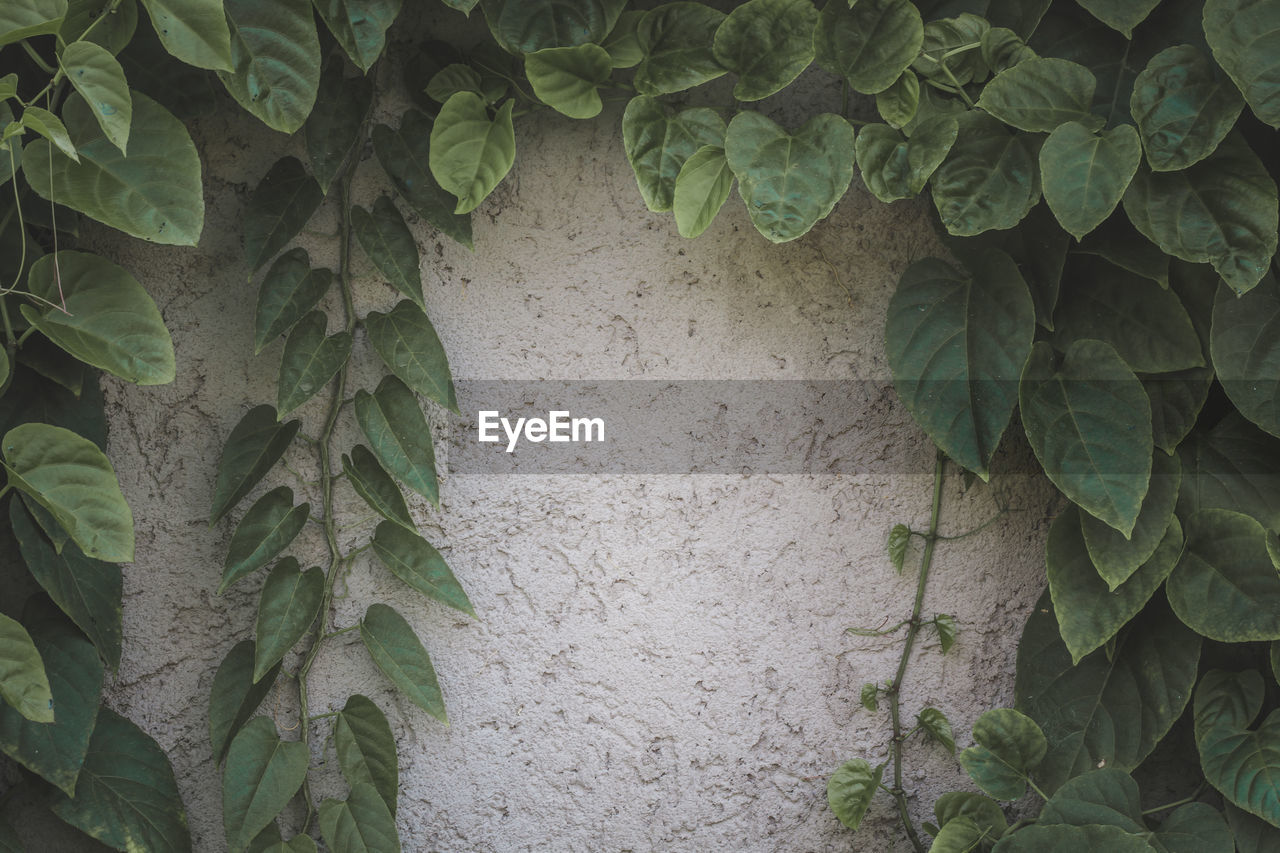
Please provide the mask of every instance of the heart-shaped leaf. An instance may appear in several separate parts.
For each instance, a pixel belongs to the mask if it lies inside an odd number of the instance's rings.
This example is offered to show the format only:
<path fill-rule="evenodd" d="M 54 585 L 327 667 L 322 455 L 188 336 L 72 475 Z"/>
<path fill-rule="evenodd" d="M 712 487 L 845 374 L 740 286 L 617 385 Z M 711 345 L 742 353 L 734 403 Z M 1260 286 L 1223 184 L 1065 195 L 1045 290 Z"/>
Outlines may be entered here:
<path fill-rule="evenodd" d="M 988 832 L 978 825 L 972 818 L 965 816 L 957 816 L 941 827 L 929 848 L 930 853 L 971 853 L 971 851 L 986 849 L 984 841 L 989 845 L 992 840 Z"/>
<path fill-rule="evenodd" d="M 1131 535 L 1128 539 L 1118 531 L 1089 514 L 1080 514 L 1080 522 L 1089 560 L 1109 589 L 1114 591 L 1149 560 L 1169 534 L 1181 481 L 1181 466 L 1177 457 L 1162 453 L 1153 453 L 1152 470 L 1149 487 Z"/>
<path fill-rule="evenodd" d="M 956 462 L 986 479 L 989 465 L 1017 402 L 1017 380 L 1033 344 L 1034 310 L 1027 287 L 1011 258 L 993 249 L 972 262 L 972 275 L 963 275 L 938 258 L 915 262 L 904 274 L 890 303 L 886 332 L 886 348 L 896 390 L 914 418 L 936 444 Z"/>
<path fill-rule="evenodd" d="M 1237 841 L 1221 811 L 1205 803 L 1193 802 L 1176 808 L 1159 826 L 1153 839 L 1169 853 L 1237 853 Z M 1241 846 L 1238 853 L 1248 853 L 1247 847 Z"/>
<path fill-rule="evenodd" d="M 429 164 L 431 173 L 442 188 L 458 198 L 454 213 L 461 214 L 469 213 L 485 199 L 510 171 L 515 159 L 515 143 L 512 115 L 515 100 L 508 100 L 498 109 L 496 117 L 491 120 L 480 96 L 470 92 L 459 92 L 450 97 L 441 109 L 432 126 L 430 137 Z"/>
<path fill-rule="evenodd" d="M 249 410 L 233 430 L 225 445 L 219 465 L 212 506 L 210 525 L 215 523 L 254 487 L 282 456 L 300 427 L 300 421 L 296 420 L 281 424 L 273 406 L 261 405 Z"/>
<path fill-rule="evenodd" d="M 1039 158 L 1045 199 L 1064 229 L 1079 239 L 1096 228 L 1109 217 L 1121 200 L 1141 161 L 1142 151 L 1137 132 L 1129 125 L 1121 125 L 1097 134 L 1079 121 L 1070 121 L 1055 127 L 1041 148 Z"/>
<path fill-rule="evenodd" d="M 916 115 L 921 99 L 919 78 L 908 68 L 893 84 L 875 95 L 877 111 L 885 122 L 896 129 L 904 128 Z"/>
<path fill-rule="evenodd" d="M 822 10 L 814 40 L 817 64 L 825 70 L 844 78 L 854 90 L 867 95 L 885 92 L 905 75 L 914 79 L 914 74 L 903 74 L 919 54 L 923 41 L 924 26 L 919 11 L 909 0 L 861 0 L 857 3 L 827 2 Z"/>
<path fill-rule="evenodd" d="M 1274 3 L 1245 0 L 1207 0 L 1203 10 L 1204 35 L 1217 62 L 1233 80 L 1258 118 L 1273 127 L 1280 127 L 1280 78 L 1275 61 L 1277 47 L 1280 43 L 1280 10 Z"/>
<path fill-rule="evenodd" d="M 1220 670 L 1213 670 L 1205 674 L 1195 693 L 1194 716 L 1196 741 L 1206 779 L 1232 803 L 1244 810 L 1262 818 L 1274 826 L 1280 824 L 1280 712 L 1272 710 L 1255 729 L 1249 728 L 1262 709 L 1265 689 L 1262 676 L 1255 670 L 1233 673 Z"/>
<path fill-rule="evenodd" d="M 349 697 L 335 724 L 334 737 L 337 755 L 343 775 L 353 787 L 363 782 L 372 784 L 384 801 L 391 815 L 395 814 L 398 791 L 398 758 L 395 738 L 387 719 L 377 705 L 363 695 L 356 694 Z"/>
<path fill-rule="evenodd" d="M 732 187 L 733 174 L 728 165 L 724 149 L 718 146 L 708 145 L 700 148 L 681 166 L 676 178 L 672 207 L 679 233 L 686 238 L 698 237 L 710 225 L 727 199 Z"/>
<path fill-rule="evenodd" d="M 725 148 L 729 165 L 738 180 L 739 192 L 758 231 L 773 242 L 784 242 L 798 238 L 809 231 L 817 221 L 827 216 L 847 190 L 853 174 L 855 151 L 853 129 L 845 119 L 832 114 L 817 114 L 793 135 L 760 113 L 745 111 L 735 116 L 726 131 Z"/>
<path fill-rule="evenodd" d="M 1094 825 L 1114 826 L 1133 834 L 1146 835 L 1147 828 L 1144 822 L 1138 785 L 1128 773 L 1113 767 L 1105 767 L 1084 773 L 1064 783 L 1045 804 L 1037 824 L 1081 826 Z"/>
<path fill-rule="evenodd" d="M 342 455 L 343 471 L 355 491 L 377 512 L 385 518 L 401 525 L 410 531 L 416 529 L 401 491 L 373 454 L 363 445 L 355 445 L 350 456 Z"/>
<path fill-rule="evenodd" d="M 922 10 L 925 18 L 934 18 L 925 25 L 921 50 L 911 67 L 921 76 L 952 85 L 966 85 L 986 77 L 988 71 L 979 52 L 974 49 L 991 26 L 986 19 L 967 11 L 962 11 L 954 17 L 937 17 L 949 11 L 959 11 L 953 6 L 940 9 Z"/>
<path fill-rule="evenodd" d="M 677 178 L 685 163 L 700 149 L 706 146 L 723 146 L 725 136 L 725 123 L 716 111 L 706 108 L 687 109 L 669 116 L 660 102 L 649 96 L 642 95 L 630 100 L 625 111 L 622 124 L 624 148 L 631 164 L 646 206 L 654 212 L 672 209 Z"/>
<path fill-rule="evenodd" d="M 1114 826 L 1098 825 L 1073 826 L 1069 825 L 1040 825 L 1036 824 L 1007 835 L 993 848 L 993 853 L 1081 853 L 1085 851 L 1106 851 L 1110 853 L 1154 853 L 1154 849 L 1144 839 Z"/>
<path fill-rule="evenodd" d="M 1035 345 L 1023 371 L 1019 394 L 1024 430 L 1047 476 L 1075 503 L 1126 536 L 1131 535 L 1148 489 L 1153 446 L 1150 429 L 1150 405 L 1139 381 L 1110 345 L 1096 340 L 1079 340 L 1070 345 L 1056 369 L 1051 347 L 1044 341 Z"/>
<path fill-rule="evenodd" d="M 965 819 L 971 822 L 987 840 L 996 840 L 1008 830 L 1008 823 L 999 804 L 986 796 L 969 792 L 950 792 L 941 795 L 934 803 L 934 813 L 938 826 L 944 828 L 954 820 Z M 962 853 L 964 847 L 957 849 L 956 853 Z"/>
<path fill-rule="evenodd" d="M 1139 376 L 1151 402 L 1153 426 L 1153 439 L 1155 446 L 1168 453 L 1173 453 L 1191 431 L 1207 399 L 1214 377 L 1214 369 L 1207 367 L 1151 376 Z"/>
<path fill-rule="evenodd" d="M 230 650 L 216 672 L 210 689 L 209 712 L 210 742 L 215 763 L 221 763 L 235 736 L 254 713 L 273 686 L 279 671 L 279 666 L 254 683 L 255 643 L 251 640 L 243 640 Z"/>
<path fill-rule="evenodd" d="M 67 78 L 89 106 L 107 138 L 125 154 L 132 118 L 132 101 L 123 69 L 110 51 L 89 41 L 77 41 L 68 45 L 64 51 L 60 61 Z"/>
<path fill-rule="evenodd" d="M 151 19 L 154 30 L 166 50 L 184 63 L 206 69 L 229 71 L 233 67 L 231 41 L 226 13 L 220 0 L 141 0 Z"/>
<path fill-rule="evenodd" d="M 1224 809 L 1236 847 L 1237 853 L 1268 853 L 1276 848 L 1275 844 L 1280 844 L 1280 829 L 1253 815 L 1238 808 L 1229 802 L 1225 802 Z"/>
<path fill-rule="evenodd" d="M 1183 171 L 1154 173 L 1140 168 L 1124 198 L 1124 208 L 1137 229 L 1168 253 L 1184 260 L 1210 263 L 1235 291 L 1242 294 L 1253 288 L 1264 275 L 1277 246 L 1277 186 L 1262 163 L 1238 133 L 1229 134 L 1212 154 Z"/>
<path fill-rule="evenodd" d="M 983 60 L 994 73 L 1000 73 L 1023 61 L 1036 58 L 1036 52 L 1027 45 L 1017 32 L 1006 27 L 994 26 L 982 34 L 980 41 L 980 49 Z"/>
<path fill-rule="evenodd" d="M 394 817 L 375 787 L 366 781 L 353 785 L 347 800 L 326 799 L 319 807 L 319 822 L 322 835 L 331 850 L 347 853 L 400 853 L 401 849 Z"/>
<path fill-rule="evenodd" d="M 263 178 L 250 198 L 243 222 L 246 261 L 254 272 L 300 233 L 324 199 L 324 194 L 297 158 L 290 156 L 279 159 Z"/>
<path fill-rule="evenodd" d="M 639 23 L 646 12 L 638 10 L 629 10 L 622 13 L 614 27 L 606 38 L 600 44 L 609 54 L 614 68 L 632 68 L 643 59 L 644 54 L 640 47 L 637 32 Z"/>
<path fill-rule="evenodd" d="M 845 826 L 856 830 L 860 825 L 880 784 L 885 765 L 873 766 L 861 759 L 854 759 L 843 763 L 830 778 L 827 785 L 827 801 L 832 811 Z"/>
<path fill-rule="evenodd" d="M 1257 286 L 1240 297 L 1225 287 L 1220 287 L 1213 308 L 1211 351 L 1213 366 L 1226 394 L 1244 416 L 1272 435 L 1280 436 L 1280 333 L 1280 283 L 1269 271 Z"/>
<path fill-rule="evenodd" d="M 434 400 L 454 412 L 458 411 L 455 391 L 445 351 L 429 319 L 420 307 L 406 300 L 399 302 L 389 313 L 369 312 L 364 321 L 370 342 L 384 362 L 411 390 Z"/>
<path fill-rule="evenodd" d="M 1173 171 L 1183 169 L 1203 159 L 1215 150 L 1235 124 L 1243 107 L 1243 99 L 1230 83 L 1219 78 L 1211 62 L 1199 49 L 1189 45 L 1174 45 L 1155 55 L 1136 79 L 1130 103 L 1130 110 L 1140 133 L 1148 162 L 1154 171 Z"/>
<path fill-rule="evenodd" d="M 407 584 L 428 597 L 474 617 L 475 613 L 463 589 L 438 551 L 418 534 L 392 521 L 382 521 L 376 529 L 372 545 L 375 553 L 383 564 Z"/>
<path fill-rule="evenodd" d="M 1011 228 L 1023 219 L 1039 200 L 1041 188 L 1036 159 L 1036 146 L 1033 137 L 1009 132 L 997 119 L 980 112 L 973 111 L 960 115 L 958 136 L 947 157 L 931 178 L 933 200 L 946 230 L 955 236 L 973 236 L 985 231 Z"/>
<path fill-rule="evenodd" d="M 1047 747 L 1045 736 L 1034 720 L 1013 709 L 1001 708 L 985 712 L 975 723 L 972 733 L 977 745 L 965 749 L 960 756 L 960 763 L 979 786 L 994 798 L 1010 800 L 1020 798 L 1025 791 L 1028 776 L 1045 755 Z"/>
<path fill-rule="evenodd" d="M 447 236 L 469 248 L 473 247 L 470 215 L 455 214 L 456 199 L 436 182 L 429 169 L 429 151 L 432 122 L 427 115 L 417 110 L 410 110 L 403 114 L 399 128 L 395 131 L 386 125 L 376 125 L 372 133 L 373 145 L 377 158 L 403 200 L 428 222 Z"/>
<path fill-rule="evenodd" d="M 1052 57 L 1038 57 L 1023 61 L 996 75 L 985 87 L 977 105 L 1004 123 L 1025 131 L 1036 132 L 1049 132 L 1068 122 L 1097 124 L 1089 113 L 1097 83 L 1094 73 L 1079 63 Z M 1081 130 L 1087 132 L 1089 128 L 1082 126 Z"/>
<path fill-rule="evenodd" d="M 256 835 L 273 820 L 300 788 L 306 776 L 309 756 L 305 743 L 281 741 L 271 718 L 258 716 L 249 721 L 232 740 L 223 772 L 222 785 L 224 827 L 229 848 L 233 851 L 243 850 Z"/>
<path fill-rule="evenodd" d="M 356 393 L 354 402 L 357 419 L 375 455 L 387 470 L 410 488 L 433 503 L 438 503 L 439 495 L 431 433 L 414 393 L 398 378 L 387 375 L 372 394 L 362 389 Z"/>
<path fill-rule="evenodd" d="M 272 129 L 291 134 L 302 127 L 316 100 L 321 71 L 321 56 L 312 3 L 307 0 L 277 0 L 268 4 L 253 0 L 223 0 L 231 29 L 231 71 L 220 71 L 218 75 L 230 94 L 248 111 Z"/>
<path fill-rule="evenodd" d="M 734 89 L 734 98 L 744 101 L 755 101 L 776 93 L 796 79 L 814 59 L 815 30 L 819 15 L 811 0 L 748 0 L 732 10 L 716 31 L 713 43 L 713 54 L 718 64 L 740 77 Z"/>
<path fill-rule="evenodd" d="M 1203 509 L 1188 518 L 1186 548 L 1168 583 L 1167 593 L 1174 610 L 1186 624 L 1204 636 L 1223 642 L 1244 642 L 1280 639 L 1280 577 L 1266 550 L 1266 530 L 1253 517 L 1223 509 Z"/>
<path fill-rule="evenodd" d="M 391 607 L 381 604 L 372 604 L 360 624 L 361 638 L 378 668 L 415 704 L 442 722 L 447 722 L 446 710 L 433 667 L 426 651 L 406 620 Z"/>
<path fill-rule="evenodd" d="M 491 33 L 496 41 L 510 54 L 532 53 L 546 48 L 573 46 L 589 42 L 599 43 L 612 29 L 625 4 L 622 0 L 575 0 L 567 3 L 562 0 L 482 0 L 481 4 Z"/>
<path fill-rule="evenodd" d="M 359 140 L 361 128 L 372 104 L 373 84 L 369 78 L 361 76 L 349 77 L 344 74 L 344 63 L 337 57 L 333 57 L 325 65 L 320 78 L 317 100 L 304 125 L 307 154 L 316 180 L 325 194 Z M 320 6 L 330 5 L 345 6 L 344 0 L 328 0 Z"/>
<path fill-rule="evenodd" d="M 296 559 L 286 558 L 276 564 L 263 586 L 257 615 L 254 672 L 254 682 L 261 681 L 305 635 L 319 614 L 325 589 L 325 574 L 318 566 L 301 572 Z"/>
<path fill-rule="evenodd" d="M 866 126 L 858 133 L 855 144 L 856 158 L 865 184 L 879 200 L 886 202 L 914 197 L 922 191 L 928 180 L 947 156 L 958 135 L 958 125 L 953 117 L 939 116 L 922 122 L 908 140 L 902 133 L 884 125 L 874 124 Z"/>
<path fill-rule="evenodd" d="M 403 0 L 317 0 L 314 4 L 330 31 L 346 53 L 362 72 L 367 72 L 382 53 L 386 43 L 386 32 L 399 14 Z"/>
<path fill-rule="evenodd" d="M 585 44 L 573 47 L 547 48 L 525 56 L 525 72 L 536 97 L 562 114 L 577 119 L 591 118 L 599 114 L 603 106 L 598 90 L 610 77 L 613 67 L 609 54 L 600 46 L 593 44 Z"/>
<path fill-rule="evenodd" d="M 1204 508 L 1223 508 L 1251 515 L 1269 529 L 1280 529 L 1280 441 L 1259 429 L 1235 412 L 1231 412 L 1208 432 L 1193 432 L 1178 449 L 1183 467 L 1183 480 L 1179 495 L 1178 512 L 1184 518 Z"/>
<path fill-rule="evenodd" d="M 1136 26 L 1144 21 L 1161 0 L 1077 0 L 1081 6 L 1110 27 L 1129 37 Z"/>
<path fill-rule="evenodd" d="M 28 280 L 29 291 L 55 306 L 39 312 L 26 305 L 22 309 L 23 316 L 52 342 L 81 361 L 143 386 L 173 382 L 176 368 L 172 340 L 155 303 L 139 283 L 121 267 L 97 255 L 65 250 L 41 258 L 32 266 Z"/>
<path fill-rule="evenodd" d="M 57 33 L 67 12 L 67 0 L 17 0 L 6 4 L 0 11 L 0 46 L 21 41 L 36 36 Z"/>
<path fill-rule="evenodd" d="M 327 317 L 322 310 L 309 313 L 300 320 L 289 334 L 283 351 L 280 369 L 277 405 L 281 418 L 321 391 L 346 363 L 350 355 L 352 344 L 352 335 L 344 330 L 326 337 Z"/>
<path fill-rule="evenodd" d="M 310 503 L 294 506 L 292 490 L 286 486 L 280 486 L 266 493 L 251 506 L 235 529 L 224 565 L 223 575 L 217 591 L 220 595 L 238 580 L 265 565 L 287 547 L 304 527 L 310 513 Z"/>
<path fill-rule="evenodd" d="M 64 204 L 129 235 L 160 244 L 195 246 L 202 230 L 204 211 L 199 155 L 184 126 L 166 110 L 146 96 L 136 92 L 132 94 L 133 112 L 129 135 L 131 143 L 128 157 L 105 135 L 90 105 L 77 93 L 68 98 L 61 112 L 80 158 L 75 162 L 43 140 L 34 140 L 24 149 L 23 171 L 33 190 L 46 200 Z"/>
<path fill-rule="evenodd" d="M 954 753 L 956 749 L 953 731 L 950 723 L 945 714 L 937 708 L 931 707 L 925 707 L 917 715 L 917 726 L 930 738 L 946 748 L 949 752 Z"/>
<path fill-rule="evenodd" d="M 287 331 L 318 304 L 331 285 L 333 274 L 329 269 L 312 269 L 307 252 L 301 248 L 294 248 L 280 255 L 269 269 L 260 286 L 255 319 L 255 355 L 270 342 Z"/>
<path fill-rule="evenodd" d="M 26 629 L 16 620 L 0 613 L 0 698 L 25 719 L 37 723 L 53 723 L 55 719 L 52 694 L 42 658 Z M 11 502 L 14 507 L 19 502 Z"/>
<path fill-rule="evenodd" d="M 725 74 L 726 70 L 716 59 L 712 48 L 715 34 L 725 18 L 725 13 L 698 2 L 675 2 L 665 4 L 648 11 L 638 22 L 636 36 L 643 57 L 637 66 L 634 83 L 638 92 L 647 95 L 670 94 L 702 84 Z"/>

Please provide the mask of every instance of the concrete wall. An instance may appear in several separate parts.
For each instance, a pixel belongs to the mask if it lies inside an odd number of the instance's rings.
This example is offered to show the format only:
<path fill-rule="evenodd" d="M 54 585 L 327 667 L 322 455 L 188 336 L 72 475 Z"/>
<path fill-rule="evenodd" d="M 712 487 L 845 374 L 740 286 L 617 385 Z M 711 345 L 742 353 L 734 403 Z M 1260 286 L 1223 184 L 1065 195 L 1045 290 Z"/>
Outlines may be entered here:
<path fill-rule="evenodd" d="M 445 727 L 394 694 L 356 641 L 333 643 L 317 666 L 313 712 L 339 708 L 349 692 L 364 692 L 387 708 L 402 749 L 400 828 L 407 851 L 791 851 L 904 849 L 888 797 L 878 798 L 857 841 L 825 807 L 825 779 L 845 758 L 886 756 L 887 720 L 859 708 L 859 685 L 893 675 L 896 641 L 847 636 L 845 627 L 897 621 L 909 612 L 914 578 L 895 574 L 883 552 L 892 523 L 927 523 L 932 450 L 886 383 L 882 317 L 899 272 L 933 245 L 920 205 L 877 203 L 859 181 L 829 219 L 797 242 L 774 247 L 753 231 L 736 192 L 713 227 L 697 241 L 681 240 L 670 217 L 646 212 L 622 151 L 619 104 L 592 122 L 533 115 L 519 121 L 516 170 L 476 214 L 474 255 L 415 220 L 428 307 L 459 379 L 867 379 L 848 398 L 861 472 L 547 475 L 447 474 L 439 510 L 415 502 L 414 518 L 450 561 L 481 617 L 473 622 L 413 594 L 366 553 L 354 567 L 335 624 L 349 625 L 375 600 L 395 603 L 427 642 L 447 698 L 452 726 Z M 146 390 L 108 380 L 112 454 L 138 521 L 138 561 L 125 572 L 125 658 L 107 701 L 151 732 L 172 755 L 198 851 L 223 851 L 218 773 L 209 755 L 206 709 L 212 675 L 228 648 L 251 633 L 261 574 L 214 596 L 232 522 L 206 527 L 220 445 L 249 405 L 273 400 L 280 343 L 252 357 L 253 283 L 243 265 L 239 224 L 249 192 L 282 150 L 283 140 L 230 108 L 192 125 L 204 156 L 207 220 L 200 248 L 174 251 L 92 233 L 89 239 L 135 272 L 157 300 L 175 338 L 179 369 L 175 384 Z M 942 526 L 953 533 L 987 519 L 1000 501 L 1015 510 L 984 534 L 940 547 L 926 609 L 956 614 L 961 638 L 946 658 L 929 639 L 910 670 L 905 711 L 933 703 L 950 714 L 962 744 L 981 710 L 1011 700 L 1013 656 L 1021 624 L 1043 583 L 1041 554 L 1050 494 L 1039 480 L 1012 475 L 964 491 L 955 477 L 946 490 Z M 922 817 L 938 793 L 966 785 L 956 763 L 936 746 L 912 743 L 907 778 Z M 360 312 L 390 307 L 397 297 L 358 255 Z M 395 123 L 403 106 L 397 67 L 383 68 L 380 119 Z M 356 201 L 369 205 L 385 184 L 373 160 L 362 165 Z M 817 429 L 812 411 L 786 411 L 778 426 L 802 441 Z M 377 382 L 376 356 L 359 337 L 357 385 Z M 291 726 L 292 690 L 285 684 L 263 706 Z M 469 441 L 461 420 L 436 413 L 440 441 Z M 838 104 L 838 90 L 820 80 L 803 90 L 826 109 Z M 314 233 L 303 240 L 317 261 L 333 263 L 331 242 Z M 338 500 L 352 522 L 366 513 L 345 485 Z M 315 773 L 320 792 L 341 792 L 333 766 Z M 319 233 L 335 228 L 335 210 L 328 205 L 311 225 Z M 287 460 L 305 477 L 314 473 L 301 445 Z M 319 404 L 303 408 L 305 431 L 318 432 Z M 372 524 L 346 530 L 344 544 L 363 544 Z M 303 489 L 281 469 L 259 491 L 282 482 Z M 353 424 L 343 424 L 343 449 L 357 440 Z"/>

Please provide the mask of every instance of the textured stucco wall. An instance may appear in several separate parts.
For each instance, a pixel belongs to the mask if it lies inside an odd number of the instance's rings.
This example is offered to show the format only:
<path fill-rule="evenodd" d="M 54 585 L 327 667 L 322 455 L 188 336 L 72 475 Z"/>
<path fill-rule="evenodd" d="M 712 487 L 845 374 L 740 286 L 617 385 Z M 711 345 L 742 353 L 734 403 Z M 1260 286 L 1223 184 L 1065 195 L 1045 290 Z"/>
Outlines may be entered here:
<path fill-rule="evenodd" d="M 336 622 L 350 625 L 372 600 L 394 601 L 427 642 L 447 697 L 452 725 L 446 728 L 395 695 L 356 641 L 334 643 L 316 668 L 314 712 L 340 707 L 347 693 L 363 691 L 387 707 L 401 745 L 402 795 L 399 823 L 407 851 L 901 850 L 888 798 L 878 798 L 857 841 L 827 812 L 826 776 L 848 756 L 884 757 L 888 723 L 857 705 L 860 683 L 892 676 L 896 642 L 847 636 L 845 627 L 901 619 L 909 610 L 914 578 L 895 575 L 882 550 L 892 523 L 927 523 L 932 451 L 889 387 L 864 384 L 849 400 L 869 474 L 541 476 L 447 475 L 438 512 L 420 501 L 412 507 L 423 532 L 443 550 L 482 618 L 472 622 L 411 593 L 366 553 L 355 566 Z M 898 273 L 933 245 L 920 206 L 876 203 L 858 180 L 831 218 L 798 242 L 775 247 L 753 232 L 736 192 L 714 226 L 696 242 L 679 239 L 670 216 L 646 212 L 621 149 L 619 104 L 591 123 L 538 115 L 519 121 L 516 170 L 475 216 L 476 252 L 471 254 L 416 221 L 428 307 L 459 379 L 886 379 L 882 319 Z M 179 369 L 174 385 L 143 389 L 107 381 L 112 454 L 138 521 L 138 561 L 125 572 L 125 658 L 107 701 L 151 732 L 173 756 L 198 851 L 223 851 L 218 775 L 209 755 L 205 710 L 213 672 L 230 645 L 251 634 L 260 573 L 221 597 L 214 595 L 231 524 L 205 524 L 221 442 L 249 405 L 273 400 L 280 343 L 252 357 L 253 286 L 243 265 L 238 224 L 249 192 L 280 152 L 281 140 L 229 108 L 192 126 L 204 154 L 207 220 L 200 248 L 174 251 L 98 235 L 89 239 L 136 273 L 157 300 L 175 338 Z M 1038 480 L 1013 475 L 963 491 L 955 478 L 947 489 L 942 526 L 953 533 L 988 518 L 999 499 L 1015 510 L 984 534 L 940 547 L 926 608 L 956 614 L 961 639 L 945 659 L 926 641 L 909 675 L 907 713 L 929 702 L 949 712 L 961 741 L 982 709 L 1011 699 L 1013 654 L 1021 622 L 1042 585 L 1041 551 L 1050 494 Z M 937 793 L 964 785 L 961 771 L 938 747 L 912 743 L 908 774 L 922 816 Z M 394 305 L 395 295 L 357 254 L 360 312 Z M 356 200 L 369 205 L 382 186 L 373 161 L 363 165 Z M 377 381 L 376 357 L 359 337 L 357 384 Z M 791 411 L 781 426 L 801 437 L 813 429 L 813 412 Z M 289 724 L 290 691 L 281 688 L 263 706 Z M 837 89 L 818 81 L 805 90 L 826 105 L 838 104 Z M 438 435 L 462 438 L 461 420 L 440 417 Z M 403 103 L 393 93 L 378 110 L 394 125 Z M 357 520 L 365 513 L 345 485 L 338 498 Z M 322 238 L 311 236 L 313 261 L 334 261 Z M 312 223 L 322 233 L 337 221 L 330 205 Z M 391 66 L 379 84 L 395 94 L 401 75 Z M 319 406 L 304 408 L 304 429 L 316 433 Z M 368 534 L 367 524 L 344 533 L 349 544 Z M 310 474 L 302 447 L 288 459 Z M 266 486 L 291 481 L 279 471 Z"/>

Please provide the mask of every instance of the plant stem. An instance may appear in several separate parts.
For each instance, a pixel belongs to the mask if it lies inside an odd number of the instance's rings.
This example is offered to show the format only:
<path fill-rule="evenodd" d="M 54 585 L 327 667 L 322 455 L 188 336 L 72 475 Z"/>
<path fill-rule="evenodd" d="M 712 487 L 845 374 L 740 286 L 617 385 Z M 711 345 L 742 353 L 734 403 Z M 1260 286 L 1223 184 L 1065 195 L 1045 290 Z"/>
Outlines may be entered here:
<path fill-rule="evenodd" d="M 1152 808 L 1143 810 L 1142 813 L 1144 816 L 1158 813 L 1197 801 L 1204 791 L 1208 786 L 1207 780 L 1202 780 L 1194 792 L 1190 795 L 1181 799 Z"/>
<path fill-rule="evenodd" d="M 906 793 L 903 787 L 903 745 L 909 735 L 904 731 L 901 719 L 900 697 L 905 675 L 916 638 L 923 625 L 921 616 L 926 588 L 934 551 L 937 542 L 946 457 L 939 451 L 936 456 L 930 521 L 927 533 L 923 534 L 925 545 L 921 560 L 912 612 L 896 675 L 886 691 L 888 697 L 892 728 L 892 752 L 894 783 L 891 791 L 897 803 L 901 820 L 910 842 L 917 853 L 925 853 L 926 849 L 911 819 Z"/>

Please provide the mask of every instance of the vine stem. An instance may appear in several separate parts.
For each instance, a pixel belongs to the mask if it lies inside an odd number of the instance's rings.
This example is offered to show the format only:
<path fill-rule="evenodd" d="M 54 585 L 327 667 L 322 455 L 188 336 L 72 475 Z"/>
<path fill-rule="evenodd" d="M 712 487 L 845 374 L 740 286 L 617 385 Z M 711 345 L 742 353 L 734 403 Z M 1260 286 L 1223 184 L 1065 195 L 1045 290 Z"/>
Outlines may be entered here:
<path fill-rule="evenodd" d="M 907 622 L 908 628 L 896 674 L 887 691 L 892 728 L 891 744 L 894 782 L 891 793 L 897 803 L 902 824 L 916 853 L 925 853 L 926 849 L 910 816 L 906 793 L 903 787 L 903 745 L 911 733 L 903 730 L 900 704 L 901 690 L 916 638 L 924 624 L 921 617 L 925 593 L 935 546 L 939 539 L 938 533 L 945 468 L 945 455 L 939 450 L 935 462 L 931 512 L 928 531 L 923 535 L 925 545 L 922 556 L 911 617 Z"/>

